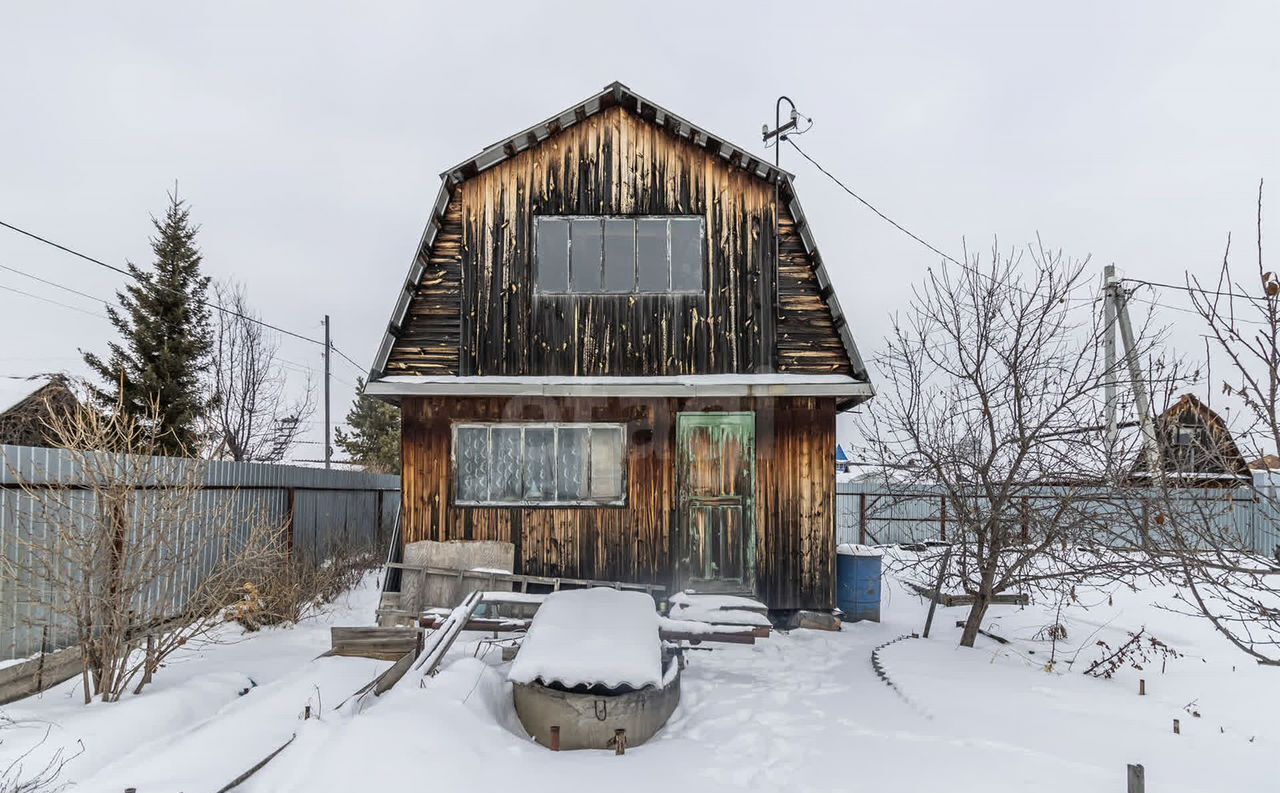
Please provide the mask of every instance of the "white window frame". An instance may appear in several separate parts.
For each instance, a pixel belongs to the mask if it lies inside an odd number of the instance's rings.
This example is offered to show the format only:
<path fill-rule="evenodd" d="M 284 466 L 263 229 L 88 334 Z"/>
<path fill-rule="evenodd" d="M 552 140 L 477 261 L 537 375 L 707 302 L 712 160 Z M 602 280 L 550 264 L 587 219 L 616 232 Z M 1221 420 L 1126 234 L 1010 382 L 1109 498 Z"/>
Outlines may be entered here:
<path fill-rule="evenodd" d="M 619 422 L 520 422 L 458 421 L 451 424 L 450 468 L 451 490 L 454 505 L 461 506 L 521 507 L 536 508 L 625 506 L 627 499 L 627 439 L 626 424 Z M 491 461 L 493 454 L 493 432 L 495 428 L 521 428 L 521 438 L 522 470 L 525 444 L 524 433 L 529 429 L 553 429 L 551 498 L 499 500 L 489 499 L 463 499 L 459 497 L 459 473 L 457 455 L 459 429 L 485 429 L 488 433 L 488 451 Z M 585 477 L 584 488 L 587 493 L 591 492 L 593 437 L 596 430 L 617 431 L 619 447 L 619 495 L 614 498 L 592 498 L 569 500 L 556 500 L 555 495 L 559 489 L 559 472 L 558 465 L 560 429 L 589 429 L 587 452 L 584 462 Z"/>
<path fill-rule="evenodd" d="M 705 217 L 701 215 L 540 215 L 534 217 L 532 270 L 535 295 L 558 296 L 705 296 L 707 287 L 706 246 L 707 238 Z M 603 224 L 610 220 L 622 220 L 632 223 L 633 279 L 631 291 L 579 290 L 572 289 L 572 225 L 574 221 L 594 221 L 600 224 L 602 274 L 605 267 L 604 250 L 606 243 Z M 538 268 L 538 225 L 545 220 L 563 221 L 568 224 L 566 259 L 568 267 L 568 287 L 564 290 L 547 290 L 539 287 Z M 666 253 L 667 289 L 660 291 L 639 289 L 637 231 L 639 222 L 644 220 L 666 221 Z M 697 220 L 699 224 L 699 287 L 695 289 L 673 289 L 671 285 L 672 279 L 672 239 L 671 224 L 672 220 Z"/>

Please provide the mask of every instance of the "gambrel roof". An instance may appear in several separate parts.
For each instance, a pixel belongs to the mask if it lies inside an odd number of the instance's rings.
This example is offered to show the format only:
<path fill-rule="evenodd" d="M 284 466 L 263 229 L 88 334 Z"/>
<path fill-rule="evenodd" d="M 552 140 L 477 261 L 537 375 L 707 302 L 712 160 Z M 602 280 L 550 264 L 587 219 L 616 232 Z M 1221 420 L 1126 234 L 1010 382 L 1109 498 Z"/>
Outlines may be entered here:
<path fill-rule="evenodd" d="M 614 82 L 598 93 L 535 125 L 491 145 L 443 173 L 441 187 L 406 278 L 399 293 L 385 334 L 374 359 L 369 378 L 371 384 L 400 373 L 387 370 L 388 360 L 397 339 L 403 330 L 411 303 L 424 273 L 426 256 L 439 236 L 445 215 L 458 185 L 544 142 L 561 132 L 616 106 L 636 115 L 728 164 L 770 184 L 777 184 L 806 252 L 813 264 L 818 293 L 830 313 L 832 322 L 849 361 L 852 380 L 866 384 L 861 400 L 871 396 L 869 378 L 799 202 L 792 187 L 793 175 L 707 131 L 634 92 L 623 84 Z"/>

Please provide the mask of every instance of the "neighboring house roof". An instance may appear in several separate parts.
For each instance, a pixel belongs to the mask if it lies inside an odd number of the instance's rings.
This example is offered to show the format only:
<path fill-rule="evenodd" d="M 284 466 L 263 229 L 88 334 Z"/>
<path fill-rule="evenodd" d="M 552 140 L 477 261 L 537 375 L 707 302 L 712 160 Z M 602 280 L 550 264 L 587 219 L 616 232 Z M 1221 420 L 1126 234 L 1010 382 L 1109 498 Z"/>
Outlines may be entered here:
<path fill-rule="evenodd" d="M 1189 392 L 1180 397 L 1155 419 L 1155 427 L 1160 445 L 1160 455 L 1165 476 L 1190 484 L 1209 484 L 1250 480 L 1249 468 L 1223 418 Z M 1144 480 L 1151 479 L 1145 447 L 1140 448 L 1132 469 L 1132 477 Z"/>
<path fill-rule="evenodd" d="M 384 378 L 387 362 L 424 270 L 419 253 L 430 248 L 440 231 L 441 222 L 456 185 L 541 143 L 559 132 L 615 106 L 628 110 L 760 179 L 779 184 L 783 198 L 793 216 L 806 252 L 812 259 L 819 290 L 832 316 L 832 320 L 851 364 L 855 378 L 870 387 L 868 375 L 792 184 L 793 175 L 703 129 L 635 92 L 620 82 L 613 82 L 598 93 L 533 126 L 495 143 L 441 174 L 442 183 L 429 220 L 413 256 L 413 261 L 393 309 L 387 330 L 375 356 L 369 376 L 370 385 Z M 380 393 L 371 387 L 369 394 Z"/>
<path fill-rule="evenodd" d="M 1250 469 L 1262 471 L 1280 471 L 1280 457 L 1271 453 L 1247 463 Z"/>
<path fill-rule="evenodd" d="M 841 446 L 838 443 L 835 448 L 835 459 L 837 463 L 845 463 L 849 462 L 849 459 Z"/>
<path fill-rule="evenodd" d="M 0 377 L 0 444 L 35 446 L 49 445 L 47 421 L 51 411 L 69 411 L 79 404 L 79 400 L 72 387 L 70 379 L 60 374 L 47 374 L 28 377 Z"/>

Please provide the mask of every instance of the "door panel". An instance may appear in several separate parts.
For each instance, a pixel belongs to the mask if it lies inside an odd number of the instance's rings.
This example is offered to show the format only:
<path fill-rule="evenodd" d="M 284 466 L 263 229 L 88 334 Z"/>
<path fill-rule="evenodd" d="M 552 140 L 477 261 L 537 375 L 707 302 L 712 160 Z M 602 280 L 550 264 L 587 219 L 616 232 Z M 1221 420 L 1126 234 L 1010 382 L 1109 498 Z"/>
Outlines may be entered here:
<path fill-rule="evenodd" d="M 677 419 L 677 466 L 680 539 L 677 576 L 680 587 L 709 592 L 753 593 L 754 588 L 755 539 L 753 518 L 755 493 L 754 450 L 754 413 L 680 413 Z"/>

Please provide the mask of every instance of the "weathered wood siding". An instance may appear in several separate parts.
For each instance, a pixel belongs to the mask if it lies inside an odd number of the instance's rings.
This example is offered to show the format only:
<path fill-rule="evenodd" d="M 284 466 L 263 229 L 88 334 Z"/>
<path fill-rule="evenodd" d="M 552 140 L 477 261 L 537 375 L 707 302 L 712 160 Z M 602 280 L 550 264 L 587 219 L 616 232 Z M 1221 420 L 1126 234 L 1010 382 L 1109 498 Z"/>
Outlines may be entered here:
<path fill-rule="evenodd" d="M 826 296 L 820 291 L 812 262 L 801 239 L 794 219 L 785 207 L 787 202 L 784 196 L 784 210 L 779 221 L 779 264 L 777 274 L 777 293 L 778 315 L 775 332 L 775 367 L 779 372 L 852 374 L 853 370 L 826 302 Z"/>
<path fill-rule="evenodd" d="M 433 245 L 420 251 L 418 255 L 423 272 L 408 309 L 402 333 L 391 349 L 386 368 L 386 374 L 453 375 L 459 374 L 461 332 L 463 213 L 461 198 L 456 193 L 448 204 L 440 224 L 440 231 Z"/>
<path fill-rule="evenodd" d="M 612 107 L 453 187 L 441 234 L 430 250 L 419 253 L 426 268 L 387 366 L 387 374 L 540 375 L 660 375 L 767 371 L 851 373 L 851 364 L 838 336 L 794 220 L 785 208 L 780 223 L 774 347 L 765 351 L 761 345 L 761 278 L 772 278 L 774 185 L 620 107 Z M 686 215 L 702 215 L 706 230 L 704 295 L 533 295 L 533 219 L 540 215 Z"/>
<path fill-rule="evenodd" d="M 675 466 L 675 416 L 680 410 L 755 411 L 757 436 L 756 577 L 758 594 L 773 608 L 830 608 L 834 601 L 834 479 L 831 462 L 835 440 L 835 404 L 830 398 L 740 399 L 690 401 L 644 399 L 407 398 L 402 401 L 404 541 L 484 539 L 514 542 L 519 573 L 656 583 L 671 587 L 675 579 L 672 548 L 678 547 Z M 539 421 L 624 421 L 627 425 L 626 476 L 627 500 L 625 506 L 548 508 L 454 506 L 451 502 L 450 423 L 468 420 Z"/>

